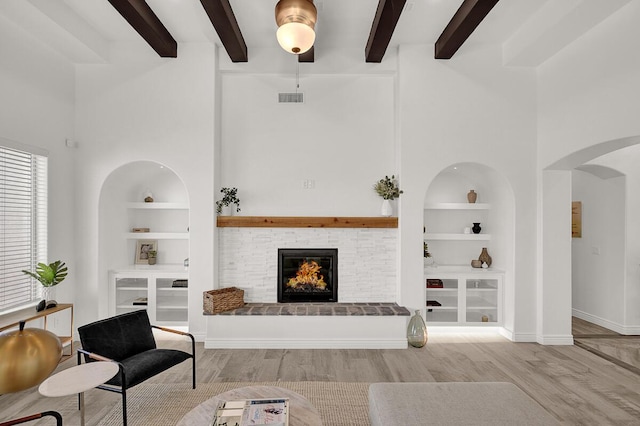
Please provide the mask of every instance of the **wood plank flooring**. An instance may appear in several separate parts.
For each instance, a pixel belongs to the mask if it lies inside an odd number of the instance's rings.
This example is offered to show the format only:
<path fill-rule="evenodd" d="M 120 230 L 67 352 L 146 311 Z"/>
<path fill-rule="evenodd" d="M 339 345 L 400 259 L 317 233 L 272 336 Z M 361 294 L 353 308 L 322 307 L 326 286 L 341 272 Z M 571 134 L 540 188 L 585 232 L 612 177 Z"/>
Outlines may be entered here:
<path fill-rule="evenodd" d="M 448 335 L 432 333 L 425 348 L 400 350 L 281 350 L 271 349 L 249 350 L 204 350 L 202 344 L 197 345 L 197 382 L 276 381 L 406 382 L 423 381 L 502 381 L 516 384 L 562 423 L 569 425 L 640 425 L 640 375 L 621 367 L 577 346 L 543 346 L 533 343 L 512 343 L 498 336 Z M 0 396 L 0 421 L 44 410 L 55 409 L 57 404 L 73 404 L 77 400 L 74 396 L 52 399 L 40 397 L 36 388 L 19 393 Z M 85 394 L 87 425 L 95 425 L 109 408 L 120 401 L 119 395 L 92 389 Z M 190 363 L 183 364 L 151 380 L 156 383 L 188 383 L 190 379 Z M 164 346 L 188 348 L 183 342 L 173 340 L 159 342 Z M 79 416 L 65 420 L 65 425 L 79 425 Z M 61 364 L 59 370 L 75 365 L 75 359 L 70 359 Z M 581 334 L 596 334 L 601 331 L 587 328 Z M 40 420 L 29 424 L 48 425 L 52 422 Z"/>

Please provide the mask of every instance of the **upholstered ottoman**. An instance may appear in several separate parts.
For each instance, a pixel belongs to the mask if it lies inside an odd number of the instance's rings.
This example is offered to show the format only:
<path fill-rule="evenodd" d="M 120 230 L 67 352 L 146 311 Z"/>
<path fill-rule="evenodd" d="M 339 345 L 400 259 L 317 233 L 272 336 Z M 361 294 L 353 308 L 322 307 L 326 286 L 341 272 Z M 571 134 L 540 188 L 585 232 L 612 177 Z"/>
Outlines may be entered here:
<path fill-rule="evenodd" d="M 427 425 L 555 425 L 560 424 L 545 409 L 512 383 L 466 382 L 458 382 L 444 383 L 430 382 L 428 383 L 374 383 L 369 386 L 369 415 L 372 426 L 414 425 L 418 426 Z"/>

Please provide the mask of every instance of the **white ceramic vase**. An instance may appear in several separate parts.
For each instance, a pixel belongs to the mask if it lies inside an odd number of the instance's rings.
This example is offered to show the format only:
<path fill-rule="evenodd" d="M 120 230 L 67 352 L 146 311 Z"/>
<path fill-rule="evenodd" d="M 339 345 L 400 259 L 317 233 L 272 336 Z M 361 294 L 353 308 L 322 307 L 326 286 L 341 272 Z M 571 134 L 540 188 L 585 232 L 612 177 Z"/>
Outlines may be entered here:
<path fill-rule="evenodd" d="M 231 216 L 233 211 L 233 205 L 229 205 L 225 206 L 222 206 L 221 209 L 221 215 L 224 216 Z"/>
<path fill-rule="evenodd" d="M 382 204 L 381 211 L 381 215 L 385 217 L 389 217 L 393 215 L 393 208 L 392 204 L 390 200 L 384 199 Z"/>

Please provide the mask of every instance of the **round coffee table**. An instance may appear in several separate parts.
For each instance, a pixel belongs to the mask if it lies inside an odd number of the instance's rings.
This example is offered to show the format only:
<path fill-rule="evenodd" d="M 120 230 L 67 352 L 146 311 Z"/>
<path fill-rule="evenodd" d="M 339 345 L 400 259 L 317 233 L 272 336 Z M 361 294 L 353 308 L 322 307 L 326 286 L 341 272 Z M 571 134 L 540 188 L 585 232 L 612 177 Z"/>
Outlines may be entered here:
<path fill-rule="evenodd" d="M 178 422 L 176 426 L 198 426 L 211 424 L 217 407 L 221 402 L 226 401 L 263 398 L 279 398 L 277 397 L 289 398 L 289 422 L 290 426 L 322 426 L 322 422 L 319 414 L 313 405 L 305 398 L 301 395 L 288 389 L 272 386 L 249 386 L 235 389 L 225 392 L 207 400 L 197 406 L 189 412 Z"/>

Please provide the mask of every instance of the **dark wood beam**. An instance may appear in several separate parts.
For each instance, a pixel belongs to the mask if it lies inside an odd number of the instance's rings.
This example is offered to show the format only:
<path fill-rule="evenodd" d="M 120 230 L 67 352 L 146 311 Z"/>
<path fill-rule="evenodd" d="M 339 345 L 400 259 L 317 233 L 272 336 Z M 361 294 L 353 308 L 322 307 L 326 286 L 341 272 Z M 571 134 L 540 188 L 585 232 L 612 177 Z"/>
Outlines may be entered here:
<path fill-rule="evenodd" d="M 144 0 L 108 0 L 112 5 L 123 17 L 143 38 L 161 57 L 177 57 L 177 43 L 162 23 L 149 6 Z"/>
<path fill-rule="evenodd" d="M 298 62 L 301 63 L 313 63 L 314 61 L 314 52 L 315 48 L 313 45 L 308 51 L 302 54 L 298 55 Z"/>
<path fill-rule="evenodd" d="M 459 8 L 446 27 L 435 44 L 435 59 L 450 59 L 462 45 L 499 0 L 464 0 L 463 4 Z"/>
<path fill-rule="evenodd" d="M 247 47 L 236 19 L 228 0 L 200 0 L 207 14 L 232 62 L 248 62 Z"/>
<path fill-rule="evenodd" d="M 385 53 L 406 1 L 407 0 L 379 0 L 378 7 L 372 25 L 368 41 L 365 50 L 366 62 L 380 63 Z"/>

